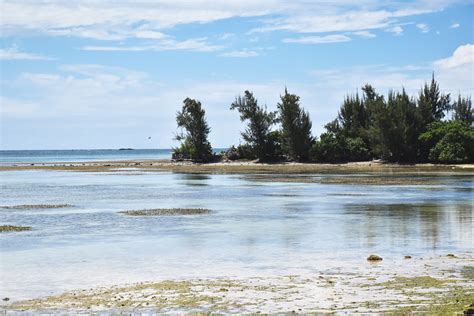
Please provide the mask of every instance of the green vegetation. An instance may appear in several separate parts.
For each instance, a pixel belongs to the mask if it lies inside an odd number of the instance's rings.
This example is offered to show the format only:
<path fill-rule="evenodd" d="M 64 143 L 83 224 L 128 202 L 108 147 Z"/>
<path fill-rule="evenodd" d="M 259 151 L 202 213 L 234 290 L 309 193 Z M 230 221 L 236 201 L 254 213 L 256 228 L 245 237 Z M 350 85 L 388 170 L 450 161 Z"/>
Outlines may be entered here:
<path fill-rule="evenodd" d="M 213 159 L 213 155 L 211 146 L 207 138 L 210 131 L 210 129 L 205 118 L 205 111 L 203 110 L 200 102 L 194 99 L 186 98 L 181 111 L 177 113 L 177 117 L 176 118 L 178 127 L 179 127 L 185 130 L 185 134 L 182 133 L 176 136 L 176 139 L 182 142 L 180 147 L 174 149 L 173 156 L 174 159 L 190 159 L 194 161 L 204 162 L 208 162 Z"/>
<path fill-rule="evenodd" d="M 245 142 L 237 147 L 233 146 L 220 157 L 231 160 L 246 159 L 262 162 L 275 161 L 290 161 L 328 163 L 363 161 L 377 159 L 397 163 L 472 163 L 474 159 L 474 114 L 470 97 L 459 96 L 456 102 L 451 102 L 451 95 L 442 93 L 433 75 L 430 84 L 426 83 L 416 97 L 409 96 L 406 91 L 390 91 L 386 97 L 377 93 L 374 87 L 368 84 L 361 88 L 362 94 L 349 95 L 345 97 L 336 119 L 325 125 L 325 130 L 317 140 L 311 134 L 312 123 L 308 113 L 301 107 L 299 96 L 284 91 L 277 106 L 277 111 L 269 111 L 266 106 L 260 106 L 252 92 L 246 91 L 232 103 L 230 109 L 239 111 L 241 121 L 248 124 L 241 136 Z M 186 129 L 188 133 L 180 149 L 175 150 L 176 155 L 200 161 L 209 161 L 211 156 L 210 146 L 207 140 L 208 128 L 199 102 L 187 98 L 182 112 L 178 113 L 178 126 Z M 201 124 L 193 124 L 195 118 Z"/>
<path fill-rule="evenodd" d="M 170 209 L 155 209 L 133 210 L 123 211 L 118 213 L 130 216 L 161 216 L 182 215 L 198 215 L 211 213 L 209 209 L 197 208 L 172 208 Z"/>
<path fill-rule="evenodd" d="M 74 205 L 66 204 L 34 204 L 32 205 L 20 205 L 4 206 L 0 206 L 0 208 L 5 209 L 44 209 L 63 208 L 71 207 Z"/>
<path fill-rule="evenodd" d="M 429 160 L 436 162 L 449 163 L 461 163 L 471 161 L 474 156 L 474 129 L 460 120 L 456 120 L 452 121 L 435 121 L 428 126 L 428 130 L 420 135 L 419 139 L 426 144 L 430 144 L 429 157 L 428 155 Z"/>
<path fill-rule="evenodd" d="M 275 160 L 278 155 L 277 150 L 280 145 L 278 141 L 280 137 L 276 133 L 271 131 L 272 125 L 276 124 L 276 112 L 268 112 L 266 108 L 258 105 L 258 102 L 251 92 L 245 91 L 243 96 L 239 96 L 231 105 L 230 110 L 237 110 L 240 114 L 241 121 L 248 121 L 248 125 L 245 131 L 241 133 L 242 137 L 247 143 L 244 148 L 240 150 L 245 155 L 241 158 L 257 158 L 261 161 Z"/>
<path fill-rule="evenodd" d="M 310 150 L 314 140 L 311 134 L 312 123 L 309 117 L 309 113 L 304 111 L 300 106 L 299 100 L 300 100 L 299 96 L 287 93 L 289 92 L 285 88 L 285 94 L 279 98 L 281 98 L 281 102 L 277 104 L 277 106 L 279 113 L 279 120 L 281 124 L 281 134 L 280 132 L 282 152 L 286 154 L 289 159 L 297 161 L 307 161 L 309 158 Z"/>
<path fill-rule="evenodd" d="M 441 286 L 450 281 L 446 280 L 442 280 L 430 277 L 431 276 L 421 276 L 417 277 L 396 277 L 395 279 L 387 281 L 378 285 L 388 288 L 395 289 L 420 288 L 436 288 Z"/>
<path fill-rule="evenodd" d="M 26 231 L 30 231 L 31 229 L 31 227 L 25 226 L 4 225 L 0 225 L 0 232 L 15 232 Z"/>

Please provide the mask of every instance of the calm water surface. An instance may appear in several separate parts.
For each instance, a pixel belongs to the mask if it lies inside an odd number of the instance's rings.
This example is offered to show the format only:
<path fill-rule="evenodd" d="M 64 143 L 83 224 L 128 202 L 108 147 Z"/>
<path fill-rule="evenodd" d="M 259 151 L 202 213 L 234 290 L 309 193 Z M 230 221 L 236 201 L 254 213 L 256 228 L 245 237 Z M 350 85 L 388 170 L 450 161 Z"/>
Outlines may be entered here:
<path fill-rule="evenodd" d="M 0 223 L 31 226 L 33 231 L 1 234 L 0 280 L 0 297 L 9 297 L 13 300 L 57 293 L 70 289 L 148 280 L 193 277 L 229 277 L 315 273 L 330 269 L 329 262 L 344 262 L 355 267 L 364 262 L 368 254 L 378 253 L 388 260 L 408 254 L 418 256 L 473 251 L 473 194 L 474 174 L 457 174 L 432 176 L 438 181 L 436 185 L 396 186 L 376 186 L 328 184 L 255 182 L 242 175 L 189 175 L 164 172 L 148 173 L 133 172 L 91 173 L 45 171 L 9 171 L 1 173 L 0 205 L 69 203 L 75 206 L 62 209 L 13 210 L 0 208 Z M 148 208 L 171 208 L 195 207 L 212 209 L 210 215 L 153 217 L 128 217 L 116 213 L 120 211 Z"/>
<path fill-rule="evenodd" d="M 150 159 L 171 159 L 171 149 L 141 149 L 129 150 L 107 149 L 97 149 L 91 150 L 75 149 L 73 150 L 0 150 L 0 163 L 37 162 L 74 162 L 114 160 Z"/>

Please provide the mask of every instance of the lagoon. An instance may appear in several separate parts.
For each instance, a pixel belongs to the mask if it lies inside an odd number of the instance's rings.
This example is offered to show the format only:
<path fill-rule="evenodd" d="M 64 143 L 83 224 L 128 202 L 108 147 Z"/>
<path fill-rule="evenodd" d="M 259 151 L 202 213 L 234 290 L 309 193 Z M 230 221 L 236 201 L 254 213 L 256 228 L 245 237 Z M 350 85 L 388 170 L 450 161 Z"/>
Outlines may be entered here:
<path fill-rule="evenodd" d="M 351 267 L 357 273 L 368 254 L 377 253 L 389 262 L 407 255 L 422 257 L 472 252 L 474 211 L 472 206 L 474 177 L 473 173 L 435 173 L 411 176 L 432 180 L 418 185 L 357 185 L 341 183 L 281 182 L 262 177 L 256 181 L 255 176 L 239 174 L 187 174 L 167 172 L 144 172 L 131 168 L 113 172 L 74 172 L 43 170 L 29 170 L 1 171 L 0 206 L 38 204 L 69 204 L 64 208 L 21 209 L 0 209 L 0 223 L 32 227 L 32 231 L 1 233 L 0 297 L 8 297 L 13 301 L 56 294 L 69 290 L 155 280 L 198 278 L 309 275 Z M 212 210 L 209 214 L 144 217 L 123 215 L 117 212 L 155 208 L 200 208 Z M 322 174 L 309 174 L 312 179 L 322 178 Z M 353 174 L 357 177 L 372 176 L 367 174 Z M 280 179 L 292 175 L 278 175 Z"/>

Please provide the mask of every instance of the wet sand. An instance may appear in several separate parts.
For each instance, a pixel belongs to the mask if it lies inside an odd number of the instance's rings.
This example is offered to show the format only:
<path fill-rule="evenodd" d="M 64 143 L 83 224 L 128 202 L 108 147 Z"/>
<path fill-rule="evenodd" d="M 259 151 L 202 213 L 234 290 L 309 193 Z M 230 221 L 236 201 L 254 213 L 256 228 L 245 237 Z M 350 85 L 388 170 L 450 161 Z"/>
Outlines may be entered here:
<path fill-rule="evenodd" d="M 95 313 L 99 312 L 112 313 L 189 313 L 193 312 L 216 313 L 338 313 L 392 313 L 401 314 L 415 312 L 434 314 L 448 314 L 461 313 L 469 309 L 474 301 L 474 253 L 448 254 L 427 258 L 416 257 L 410 258 L 388 258 L 373 264 L 362 257 L 359 263 L 335 262 L 329 265 L 326 271 L 316 274 L 276 276 L 253 276 L 237 278 L 183 279 L 154 281 L 90 289 L 83 289 L 49 297 L 25 301 L 6 303 L 3 307 L 6 314 L 27 313 Z"/>

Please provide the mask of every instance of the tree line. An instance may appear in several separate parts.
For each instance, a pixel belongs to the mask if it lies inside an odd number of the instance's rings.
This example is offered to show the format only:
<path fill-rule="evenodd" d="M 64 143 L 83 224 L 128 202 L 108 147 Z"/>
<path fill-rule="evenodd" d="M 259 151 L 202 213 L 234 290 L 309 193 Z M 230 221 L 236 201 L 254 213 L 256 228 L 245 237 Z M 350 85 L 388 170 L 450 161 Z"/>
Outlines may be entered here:
<path fill-rule="evenodd" d="M 175 138 L 181 142 L 179 147 L 173 149 L 173 158 L 205 162 L 217 161 L 223 158 L 233 160 L 244 159 L 255 160 L 262 162 L 277 161 L 318 162 L 333 163 L 381 159 L 388 162 L 407 163 L 431 162 L 438 163 L 470 163 L 474 161 L 474 114 L 471 98 L 459 95 L 456 100 L 451 100 L 451 95 L 442 93 L 433 75 L 431 83 L 425 83 L 417 97 L 411 97 L 404 91 L 390 91 L 387 96 L 377 93 L 374 87 L 368 84 L 362 87 L 362 93 L 346 96 L 335 119 L 325 125 L 325 131 L 318 138 L 311 135 L 312 124 L 309 114 L 300 104 L 300 97 L 285 90 L 278 103 L 274 112 L 259 104 L 252 92 L 246 91 L 230 105 L 230 109 L 239 112 L 240 120 L 247 125 L 241 135 L 244 143 L 218 155 L 214 154 L 208 138 L 210 131 L 202 104 L 197 100 L 186 98 L 181 109 L 176 116 L 178 126 L 182 132 Z"/>

